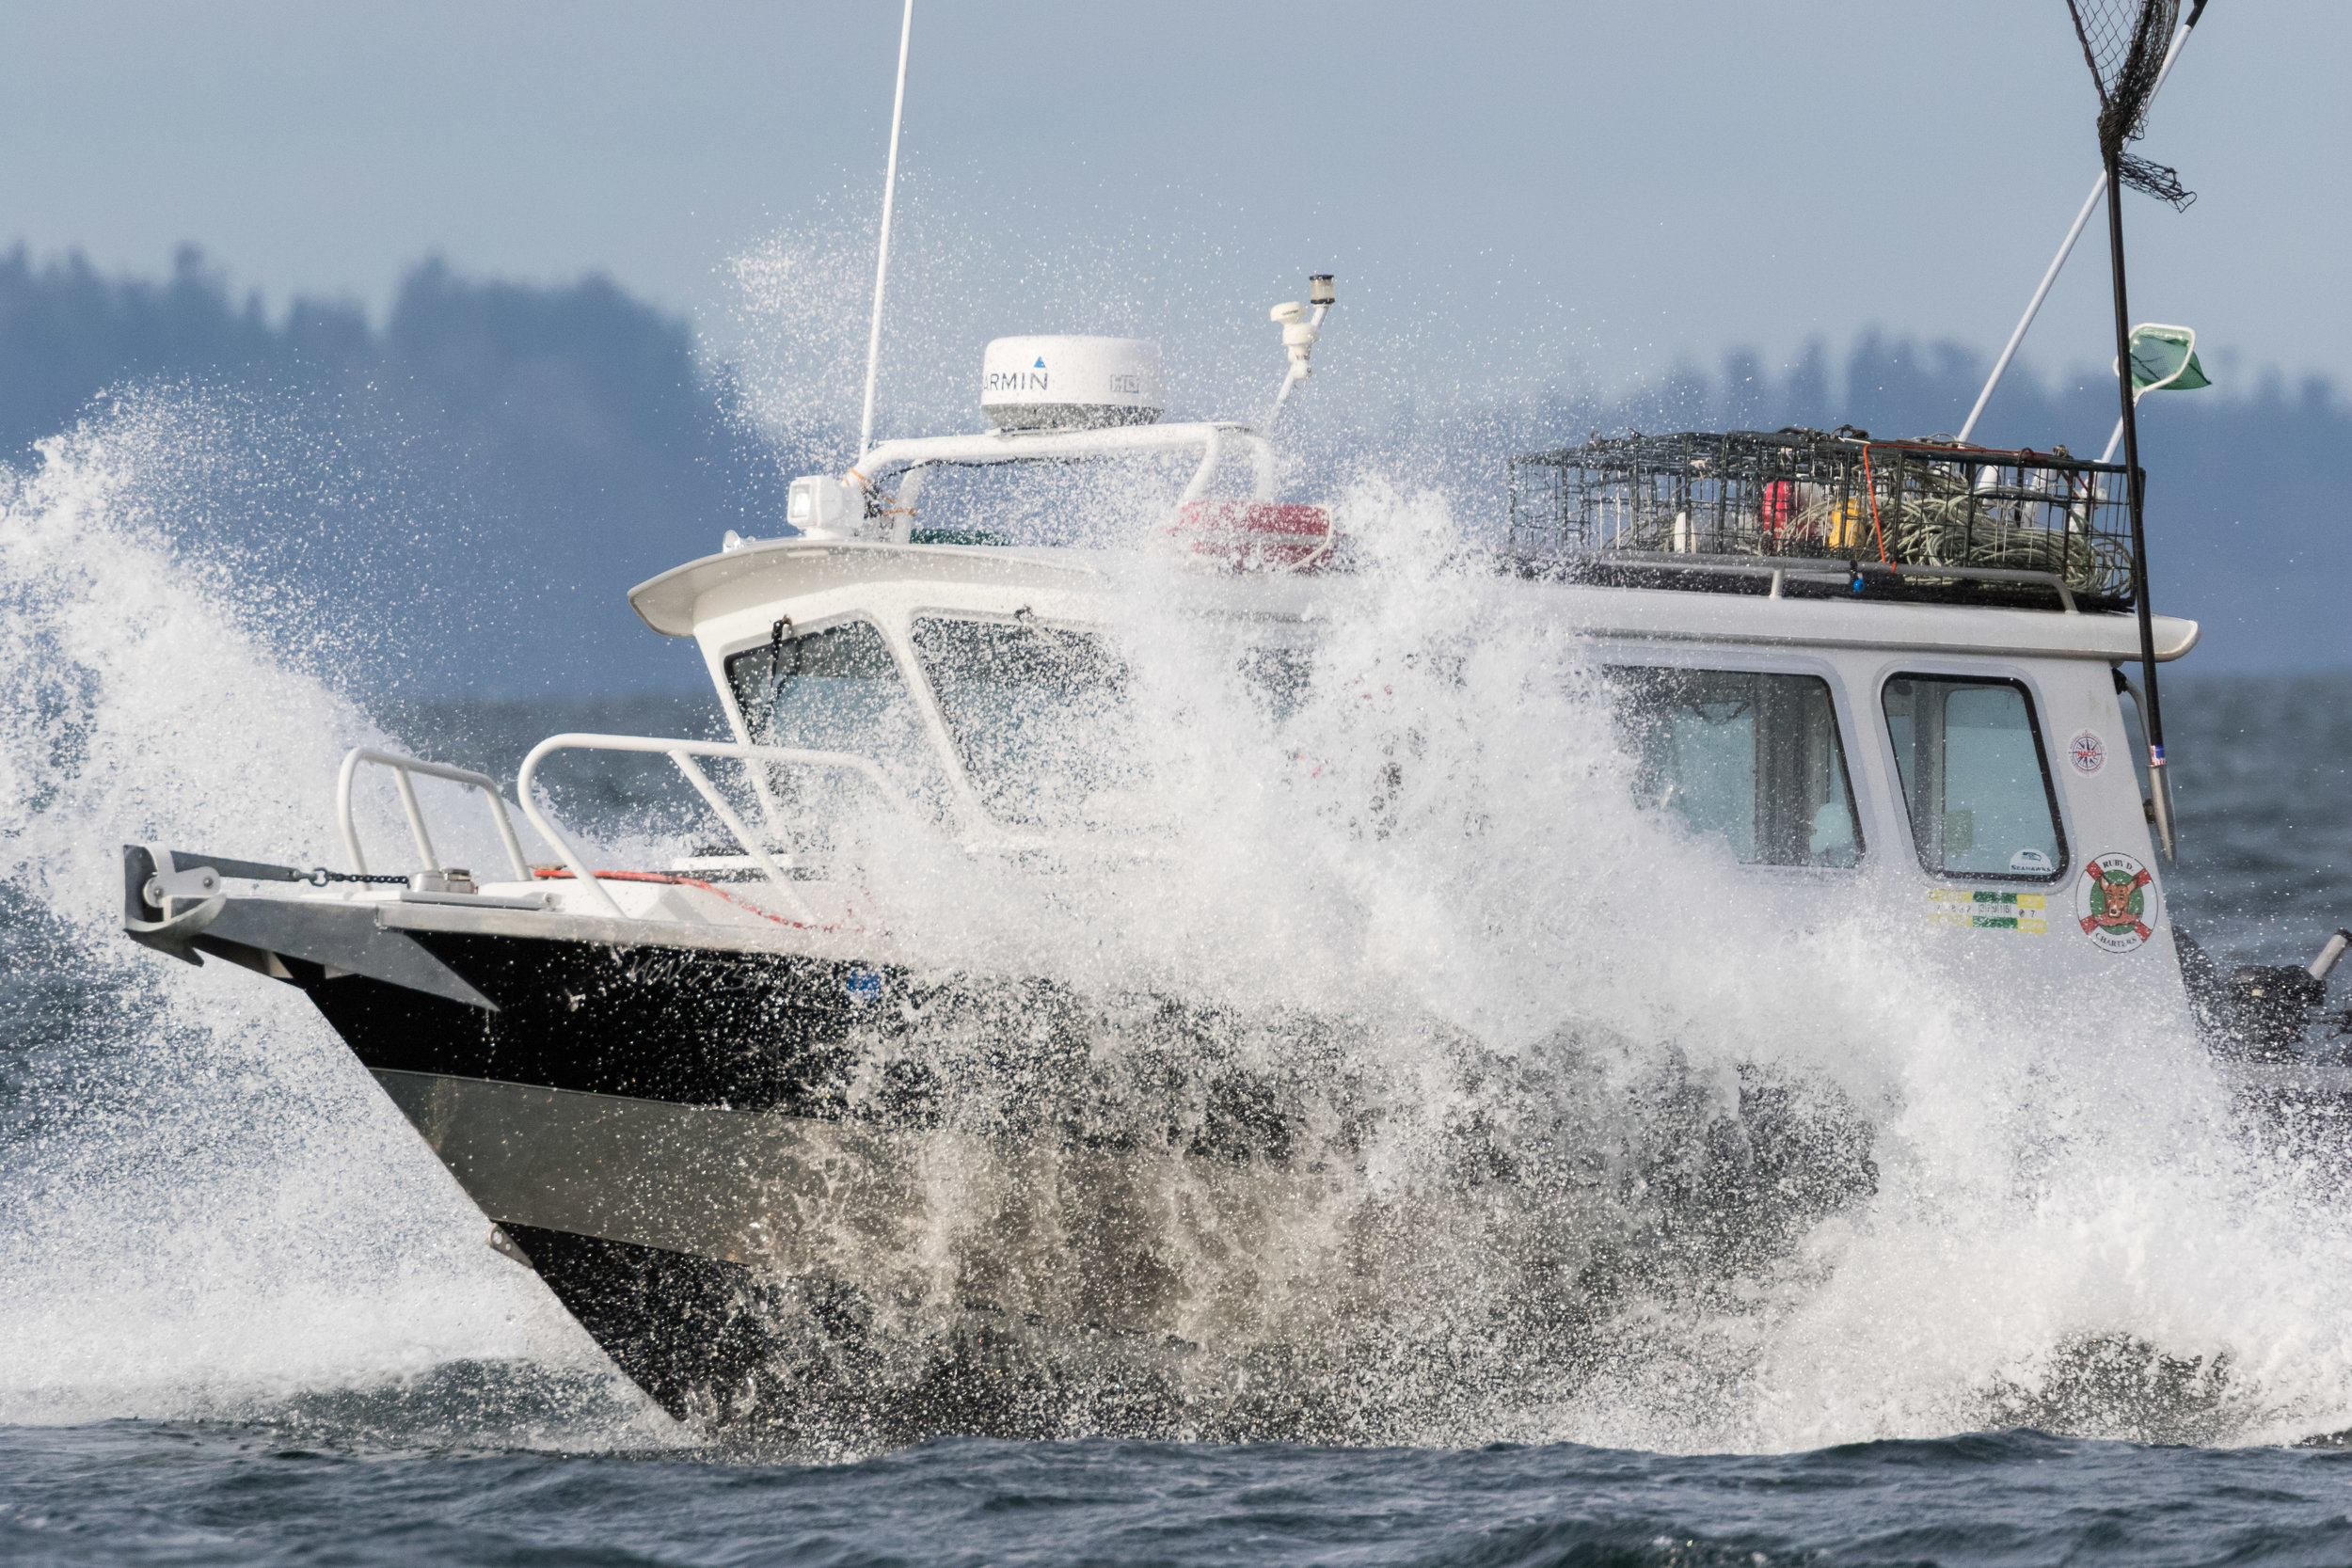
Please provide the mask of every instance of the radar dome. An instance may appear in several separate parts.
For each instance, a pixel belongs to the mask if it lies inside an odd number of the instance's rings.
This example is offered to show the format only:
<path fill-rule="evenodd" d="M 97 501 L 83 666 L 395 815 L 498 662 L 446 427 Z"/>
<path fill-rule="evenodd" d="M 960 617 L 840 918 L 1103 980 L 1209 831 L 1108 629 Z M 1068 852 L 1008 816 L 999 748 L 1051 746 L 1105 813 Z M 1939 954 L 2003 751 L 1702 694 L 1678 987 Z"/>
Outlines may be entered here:
<path fill-rule="evenodd" d="M 1036 335 L 995 339 L 984 350 L 981 405 L 1001 431 L 1012 432 L 1087 429 L 1153 423 L 1162 413 L 1162 364 L 1158 345 L 1147 341 L 1092 336 Z"/>

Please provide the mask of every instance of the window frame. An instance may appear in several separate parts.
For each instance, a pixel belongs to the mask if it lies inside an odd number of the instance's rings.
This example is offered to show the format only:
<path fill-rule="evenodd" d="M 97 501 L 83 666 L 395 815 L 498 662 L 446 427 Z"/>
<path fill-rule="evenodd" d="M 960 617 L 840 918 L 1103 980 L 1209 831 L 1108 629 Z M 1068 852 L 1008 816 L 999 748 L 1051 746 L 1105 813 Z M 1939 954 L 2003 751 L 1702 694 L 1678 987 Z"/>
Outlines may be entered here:
<path fill-rule="evenodd" d="M 902 625 L 905 646 L 902 663 L 920 689 L 933 717 L 935 745 L 944 752 L 980 821 L 1006 834 L 1044 834 L 1064 839 L 1098 836 L 1104 830 L 1065 825 L 1051 828 L 1009 819 L 991 802 L 980 770 L 975 767 L 963 736 L 958 731 L 916 640 L 918 626 L 927 620 L 993 625 L 1090 638 L 1109 647 L 1114 657 L 1121 657 L 1115 645 L 1113 629 L 1108 624 L 1042 616 L 1025 609 L 1005 611 L 946 606 L 919 606 L 906 611 Z"/>
<path fill-rule="evenodd" d="M 1929 877 L 1945 881 L 1977 881 L 2018 885 L 2054 887 L 2063 884 L 2073 869 L 2073 836 L 2058 782 L 2051 767 L 2049 748 L 2041 720 L 2041 706 L 2033 684 L 2018 674 L 1983 670 L 1925 669 L 1904 667 L 1888 670 L 1878 682 L 1876 702 L 1880 740 L 1904 833 L 1910 839 L 1916 863 Z M 1952 870 L 1928 862 L 1903 772 L 1903 760 L 1897 748 L 1886 703 L 1887 687 L 1903 680 L 1955 686 L 2000 686 L 2015 690 L 2023 700 L 2058 853 L 2054 869 L 2047 874 Z"/>
<path fill-rule="evenodd" d="M 800 621 L 777 612 L 791 627 L 789 641 L 795 642 L 855 624 L 864 624 L 877 635 L 915 713 L 923 736 L 923 746 L 936 789 L 908 791 L 910 800 L 942 819 L 964 816 L 962 800 L 969 788 L 961 759 L 946 742 L 928 681 L 887 621 L 868 608 L 858 607 Z M 775 739 L 758 735 L 734 671 L 736 661 L 767 651 L 771 640 L 761 637 L 720 653 L 717 661 L 729 721 L 739 742 L 756 746 L 776 746 Z M 771 775 L 760 770 L 755 774 L 756 794 L 772 823 L 777 816 Z M 885 759 L 863 751 L 844 752 L 882 765 Z"/>
<path fill-rule="evenodd" d="M 919 672 L 911 671 L 883 621 L 868 611 L 854 610 L 803 622 L 780 615 L 791 628 L 788 641 L 795 642 L 856 623 L 865 623 L 876 633 L 912 698 L 919 689 Z M 736 677 L 734 668 L 737 661 L 768 651 L 771 640 L 763 638 L 721 654 L 719 661 L 723 687 L 744 742 L 752 744 L 773 744 L 754 735 L 753 714 L 744 702 L 744 689 Z"/>
<path fill-rule="evenodd" d="M 1872 870 L 1878 839 L 1874 797 L 1867 784 L 1867 770 L 1856 768 L 1867 737 L 1859 731 L 1859 717 L 1838 665 L 1830 659 L 1717 647 L 1702 651 L 1631 641 L 1610 640 L 1592 646 L 1592 668 L 1604 689 L 1610 669 L 1631 668 L 1677 672 L 1688 674 L 1712 673 L 1803 676 L 1820 680 L 1828 691 L 1842 773 L 1855 829 L 1855 856 L 1852 865 L 1822 865 L 1738 861 L 1740 872 L 1783 877 L 1843 877 Z"/>

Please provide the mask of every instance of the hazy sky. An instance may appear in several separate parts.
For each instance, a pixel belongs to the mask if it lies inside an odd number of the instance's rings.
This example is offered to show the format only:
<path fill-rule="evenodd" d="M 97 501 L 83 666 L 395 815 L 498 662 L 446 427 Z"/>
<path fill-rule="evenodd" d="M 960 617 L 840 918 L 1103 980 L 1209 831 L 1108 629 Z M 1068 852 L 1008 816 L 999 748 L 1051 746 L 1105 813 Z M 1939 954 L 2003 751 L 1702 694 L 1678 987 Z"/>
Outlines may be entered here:
<path fill-rule="evenodd" d="M 1133 259 L 1208 297 L 1280 297 L 1306 270 L 1336 270 L 1357 312 L 1410 311 L 1425 330 L 1550 358 L 1607 383 L 1745 342 L 1779 360 L 1814 334 L 1840 346 L 1864 326 L 1997 347 L 2095 173 L 2092 89 L 2060 0 L 1451 4 L 1017 4 L 918 0 L 908 115 L 909 210 L 934 264 L 966 243 L 998 257 Z M 402 267 L 433 251 L 468 272 L 556 280 L 594 268 L 707 325 L 729 309 L 728 260 L 811 226 L 870 227 L 878 202 L 899 7 L 892 0 L 812 4 L 153 3 L 0 4 L 0 244 L 85 250 L 104 268 L 156 273 L 185 239 L 278 303 L 294 290 L 383 301 Z M 2224 366 L 2328 369 L 2352 323 L 2342 274 L 2352 230 L 2344 152 L 2352 143 L 2352 7 L 2342 0 L 2213 0 L 2142 145 L 2201 194 L 2187 214 L 2128 198 L 2137 318 L 2188 322 Z M 2108 358 L 2104 245 L 2092 230 L 2027 352 L 2043 366 Z"/>

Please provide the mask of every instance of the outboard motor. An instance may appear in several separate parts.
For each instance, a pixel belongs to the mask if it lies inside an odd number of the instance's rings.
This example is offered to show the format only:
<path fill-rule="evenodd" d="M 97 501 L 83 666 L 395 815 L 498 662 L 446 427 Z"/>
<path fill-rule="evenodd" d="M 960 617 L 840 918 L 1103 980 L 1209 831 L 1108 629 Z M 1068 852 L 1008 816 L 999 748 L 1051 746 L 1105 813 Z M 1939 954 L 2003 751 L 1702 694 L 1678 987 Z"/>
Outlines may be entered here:
<path fill-rule="evenodd" d="M 2314 1011 L 2326 1004 L 2328 975 L 2352 945 L 2352 930 L 2338 929 L 2310 965 L 2243 965 L 2222 976 L 2212 963 L 2193 948 L 2184 953 L 2184 975 L 2209 1041 L 2226 1055 L 2260 1061 L 2287 1061 L 2297 1055 Z M 2352 1022 L 2352 1013 L 2340 1022 Z"/>

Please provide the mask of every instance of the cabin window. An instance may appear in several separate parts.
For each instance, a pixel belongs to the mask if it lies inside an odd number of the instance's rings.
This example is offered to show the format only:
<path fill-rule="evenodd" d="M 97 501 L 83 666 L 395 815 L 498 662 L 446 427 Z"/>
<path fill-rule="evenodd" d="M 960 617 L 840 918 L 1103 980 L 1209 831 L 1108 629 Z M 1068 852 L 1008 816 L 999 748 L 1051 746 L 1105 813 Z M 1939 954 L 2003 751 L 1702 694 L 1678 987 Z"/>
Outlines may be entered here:
<path fill-rule="evenodd" d="M 1634 757 L 1636 800 L 1677 816 L 1694 833 L 1719 840 L 1743 863 L 1850 868 L 1861 858 L 1862 843 L 1830 687 L 1818 675 L 1633 667 L 1608 670 L 1622 738 Z"/>
<path fill-rule="evenodd" d="M 2016 682 L 1900 674 L 1885 683 L 1883 702 L 1920 862 L 1931 874 L 2041 881 L 2053 881 L 2064 871 L 2066 859 L 2057 803 L 2030 698 Z"/>
<path fill-rule="evenodd" d="M 1001 821 L 1032 827 L 1103 828 L 1131 823 L 1142 811 L 1145 782 L 1128 694 L 1128 668 L 1100 634 L 1047 626 L 1029 619 L 993 621 L 940 617 L 916 620 L 911 638 L 973 785 L 986 808 Z"/>
<path fill-rule="evenodd" d="M 726 660 L 726 671 L 755 744 L 850 753 L 873 760 L 891 782 L 919 800 L 935 799 L 939 776 L 928 736 L 900 669 L 879 629 L 869 622 L 854 620 L 737 654 Z M 788 768 L 780 771 L 778 787 L 789 792 L 859 787 L 846 775 Z"/>

